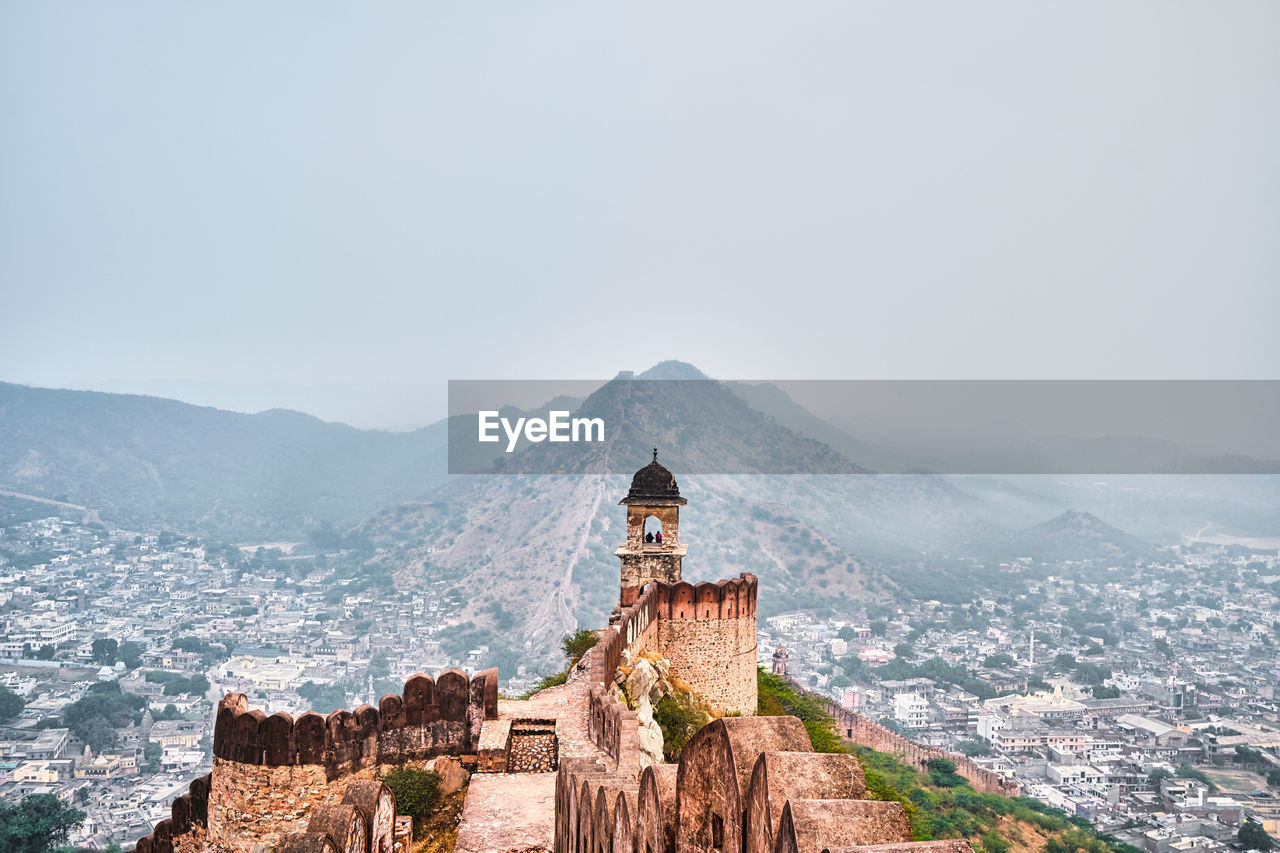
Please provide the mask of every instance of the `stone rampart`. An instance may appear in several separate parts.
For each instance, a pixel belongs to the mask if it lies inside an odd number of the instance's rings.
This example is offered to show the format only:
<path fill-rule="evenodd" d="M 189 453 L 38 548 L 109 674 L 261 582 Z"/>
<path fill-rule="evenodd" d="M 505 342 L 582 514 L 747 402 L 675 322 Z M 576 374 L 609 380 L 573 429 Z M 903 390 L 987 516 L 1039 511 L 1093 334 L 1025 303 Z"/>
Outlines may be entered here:
<path fill-rule="evenodd" d="M 710 583 L 658 585 L 658 652 L 671 662 L 671 676 L 685 681 L 714 708 L 723 713 L 755 714 L 757 702 L 757 675 L 756 610 L 757 580 L 754 575 L 744 574 L 737 578 Z"/>
<path fill-rule="evenodd" d="M 230 693 L 218 705 L 214 735 L 214 771 L 192 783 L 188 792 L 173 802 L 171 816 L 136 844 L 138 853 L 173 853 L 181 838 L 198 828 L 211 841 L 237 850 L 262 841 L 279 841 L 305 827 L 315 806 L 344 798 L 353 785 L 372 785 L 373 769 L 380 765 L 396 765 L 443 756 L 475 753 L 484 721 L 498 719 L 498 670 L 485 670 L 469 680 L 463 672 L 450 668 L 435 678 L 419 673 L 407 679 L 402 694 L 383 696 L 377 709 L 365 704 L 352 711 L 338 710 L 325 716 L 309 711 L 295 718 L 283 713 L 269 715 L 249 707 L 246 695 Z M 377 828 L 369 824 L 365 837 L 372 839 Z M 394 819 L 394 802 L 390 814 L 378 818 L 384 822 Z M 345 841 L 329 839 L 343 853 Z M 321 844 L 315 838 L 295 844 Z"/>
<path fill-rule="evenodd" d="M 1014 781 L 979 765 L 963 755 L 946 753 L 941 750 L 915 743 L 871 719 L 833 703 L 827 705 L 835 718 L 841 735 L 853 742 L 881 752 L 896 754 L 907 764 L 919 769 L 926 769 L 930 759 L 944 758 L 955 763 L 957 773 L 967 779 L 975 790 L 1012 797 L 1020 795 L 1020 786 Z"/>
<path fill-rule="evenodd" d="M 613 770 L 579 758 L 562 763 L 556 784 L 555 853 L 703 853 L 714 850 L 753 853 L 846 851 L 890 845 L 893 853 L 973 853 L 965 842 L 913 843 L 905 812 L 899 803 L 865 799 L 866 787 L 861 764 L 850 754 L 814 754 L 803 724 L 794 717 L 723 718 L 707 725 L 687 743 L 678 765 L 651 765 L 638 774 L 630 769 Z"/>

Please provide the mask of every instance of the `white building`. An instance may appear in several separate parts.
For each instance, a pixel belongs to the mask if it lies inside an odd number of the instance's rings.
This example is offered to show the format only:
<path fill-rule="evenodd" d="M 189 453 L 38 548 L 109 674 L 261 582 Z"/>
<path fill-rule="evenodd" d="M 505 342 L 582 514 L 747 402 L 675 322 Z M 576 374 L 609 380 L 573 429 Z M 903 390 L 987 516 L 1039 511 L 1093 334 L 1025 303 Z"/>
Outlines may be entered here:
<path fill-rule="evenodd" d="M 914 693 L 908 693 L 894 697 L 894 718 L 905 727 L 911 729 L 925 728 L 928 723 L 928 701 L 923 697 Z"/>

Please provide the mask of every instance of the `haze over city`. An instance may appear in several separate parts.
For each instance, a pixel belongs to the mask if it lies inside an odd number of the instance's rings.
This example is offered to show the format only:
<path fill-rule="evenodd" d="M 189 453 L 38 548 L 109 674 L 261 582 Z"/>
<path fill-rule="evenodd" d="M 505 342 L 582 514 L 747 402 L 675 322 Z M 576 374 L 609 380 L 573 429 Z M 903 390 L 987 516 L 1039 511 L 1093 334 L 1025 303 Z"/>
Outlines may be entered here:
<path fill-rule="evenodd" d="M 0 853 L 1272 853 L 1280 836 L 1280 212 L 1280 3 L 1099 1 L 510 2 L 38 3 L 0 0 Z"/>
<path fill-rule="evenodd" d="M 9 3 L 0 8 L 0 277 L 5 297 L 0 378 L 28 384 L 142 392 L 250 411 L 284 405 L 362 426 L 401 428 L 439 418 L 445 378 L 599 378 L 679 357 L 720 378 L 1274 378 L 1280 355 L 1273 319 L 1280 314 L 1280 160 L 1280 56 L 1273 48 L 1280 10 L 1266 1 L 1216 5 L 1093 2 L 1050 7 L 998 2 L 945 7 L 837 3 L 656 5 L 384 4 L 375 15 L 333 2 L 193 8 L 137 3 L 63 11 L 57 5 Z"/>

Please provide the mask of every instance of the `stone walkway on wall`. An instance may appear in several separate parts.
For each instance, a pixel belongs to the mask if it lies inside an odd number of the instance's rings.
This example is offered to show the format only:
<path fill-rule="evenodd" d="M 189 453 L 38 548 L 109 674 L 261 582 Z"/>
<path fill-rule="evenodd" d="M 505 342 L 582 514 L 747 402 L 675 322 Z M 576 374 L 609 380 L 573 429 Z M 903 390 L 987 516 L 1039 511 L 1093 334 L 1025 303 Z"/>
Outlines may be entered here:
<path fill-rule="evenodd" d="M 477 773 L 472 776 L 461 818 L 455 853 L 540 853 L 553 849 L 554 836 L 556 772 L 546 773 Z M 527 700 L 499 700 L 499 718 L 505 720 L 528 719 L 555 719 L 560 757 L 589 757 L 610 765 L 612 760 L 591 742 L 588 735 L 588 708 L 589 680 L 586 673 L 575 673 L 576 678 L 564 685 L 544 690 Z"/>
<path fill-rule="evenodd" d="M 465 803 L 454 853 L 480 853 L 484 851 L 538 853 L 553 850 L 556 773 L 491 774 L 477 773 L 472 776 Z"/>

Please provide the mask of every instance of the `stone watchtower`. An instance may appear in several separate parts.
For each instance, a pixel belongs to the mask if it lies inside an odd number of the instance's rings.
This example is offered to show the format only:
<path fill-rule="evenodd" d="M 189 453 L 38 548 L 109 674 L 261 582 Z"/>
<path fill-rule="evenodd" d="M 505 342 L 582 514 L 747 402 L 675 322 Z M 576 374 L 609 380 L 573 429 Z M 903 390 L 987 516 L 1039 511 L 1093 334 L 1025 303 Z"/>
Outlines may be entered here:
<path fill-rule="evenodd" d="M 634 474 L 628 494 L 619 503 L 627 507 L 627 542 L 615 551 L 621 562 L 620 608 L 625 608 L 635 603 L 641 588 L 651 580 L 674 584 L 681 580 L 681 563 L 688 547 L 679 543 L 679 508 L 688 502 L 680 496 L 676 480 L 670 471 L 657 462 L 657 448 L 653 448 L 653 461 Z"/>

